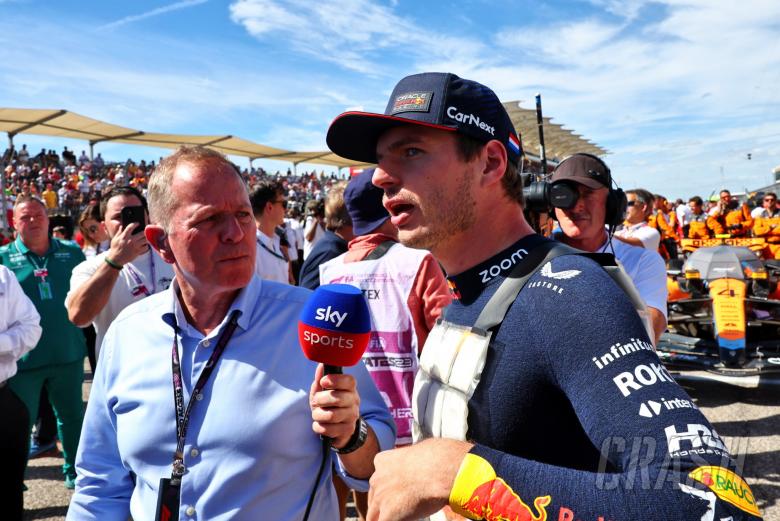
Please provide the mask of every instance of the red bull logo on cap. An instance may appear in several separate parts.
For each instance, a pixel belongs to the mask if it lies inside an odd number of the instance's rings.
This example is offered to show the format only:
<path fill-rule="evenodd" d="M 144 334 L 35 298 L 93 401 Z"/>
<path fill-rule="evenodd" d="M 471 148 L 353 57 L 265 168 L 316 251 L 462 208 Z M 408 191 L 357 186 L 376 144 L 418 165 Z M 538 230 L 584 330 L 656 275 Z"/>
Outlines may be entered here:
<path fill-rule="evenodd" d="M 467 454 L 456 478 L 450 497 L 450 506 L 457 512 L 471 519 L 483 519 L 487 521 L 546 521 L 548 517 L 546 507 L 552 502 L 549 495 L 537 497 L 533 500 L 533 509 L 524 502 L 503 479 L 497 477 L 491 465 L 484 459 L 473 454 Z"/>

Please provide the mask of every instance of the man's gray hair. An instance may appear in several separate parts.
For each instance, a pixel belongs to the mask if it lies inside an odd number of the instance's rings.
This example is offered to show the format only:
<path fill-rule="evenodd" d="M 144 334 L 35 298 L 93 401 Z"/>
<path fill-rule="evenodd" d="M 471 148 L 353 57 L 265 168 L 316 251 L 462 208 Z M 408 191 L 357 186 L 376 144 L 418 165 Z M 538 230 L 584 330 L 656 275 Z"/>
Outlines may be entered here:
<path fill-rule="evenodd" d="M 150 178 L 147 195 L 151 223 L 160 225 L 168 233 L 172 216 L 176 209 L 178 201 L 176 195 L 172 192 L 171 187 L 175 170 L 181 163 L 196 164 L 201 164 L 213 161 L 227 165 L 239 178 L 243 184 L 243 180 L 233 164 L 220 152 L 201 146 L 182 146 L 173 153 L 160 161 Z"/>

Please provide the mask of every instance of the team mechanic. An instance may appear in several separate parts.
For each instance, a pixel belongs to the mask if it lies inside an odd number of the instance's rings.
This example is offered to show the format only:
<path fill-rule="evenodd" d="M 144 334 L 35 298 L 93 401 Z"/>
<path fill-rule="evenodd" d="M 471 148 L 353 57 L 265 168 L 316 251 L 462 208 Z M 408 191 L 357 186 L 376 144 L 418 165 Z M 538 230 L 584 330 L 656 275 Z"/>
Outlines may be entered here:
<path fill-rule="evenodd" d="M 495 94 L 483 85 L 450 74 L 428 73 L 405 77 L 394 89 L 384 114 L 348 112 L 337 117 L 329 128 L 327 140 L 331 151 L 348 158 L 378 164 L 372 182 L 384 189 L 384 204 L 398 229 L 401 243 L 430 250 L 445 268 L 457 298 L 426 340 L 414 389 L 415 445 L 377 454 L 369 495 L 369 521 L 420 519 L 448 507 L 466 518 L 494 520 L 709 520 L 761 518 L 756 502 L 713 427 L 662 366 L 628 297 L 596 263 L 578 254 L 539 260 L 550 242 L 534 233 L 523 217 L 517 168 L 521 155 L 520 142 L 508 116 Z M 531 276 L 518 296 L 506 290 L 527 273 Z"/>

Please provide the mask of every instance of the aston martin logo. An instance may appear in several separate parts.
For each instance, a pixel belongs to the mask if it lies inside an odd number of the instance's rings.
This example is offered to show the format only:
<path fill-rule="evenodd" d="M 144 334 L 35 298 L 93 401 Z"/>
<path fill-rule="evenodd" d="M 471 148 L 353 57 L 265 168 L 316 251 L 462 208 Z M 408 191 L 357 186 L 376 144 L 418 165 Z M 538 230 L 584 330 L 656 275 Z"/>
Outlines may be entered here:
<path fill-rule="evenodd" d="M 564 280 L 574 278 L 582 272 L 579 270 L 565 270 L 557 272 L 553 272 L 551 267 L 551 263 L 549 262 L 542 267 L 541 271 L 541 275 L 545 277 L 554 279 L 559 280 Z"/>

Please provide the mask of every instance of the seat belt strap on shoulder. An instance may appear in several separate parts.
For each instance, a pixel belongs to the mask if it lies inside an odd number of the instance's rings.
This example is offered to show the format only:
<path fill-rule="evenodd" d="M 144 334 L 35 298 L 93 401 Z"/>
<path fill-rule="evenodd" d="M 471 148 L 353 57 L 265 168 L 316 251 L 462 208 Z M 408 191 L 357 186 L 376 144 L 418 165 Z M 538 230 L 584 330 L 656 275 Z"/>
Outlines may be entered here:
<path fill-rule="evenodd" d="M 483 309 L 473 327 L 480 330 L 487 331 L 501 324 L 507 312 L 530 277 L 541 267 L 556 257 L 564 255 L 578 255 L 590 258 L 600 265 L 610 277 L 623 291 L 627 295 L 643 322 L 650 338 L 653 339 L 652 327 L 647 318 L 642 314 L 646 314 L 646 306 L 630 278 L 618 263 L 613 255 L 609 253 L 591 253 L 582 251 L 561 243 L 551 242 L 542 244 L 532 250 L 510 273 Z"/>
<path fill-rule="evenodd" d="M 519 263 L 515 266 L 483 309 L 473 327 L 484 331 L 488 331 L 502 322 L 508 310 L 530 277 L 542 266 L 555 257 L 568 254 L 581 254 L 581 251 L 564 244 L 556 242 L 545 242 L 535 248 Z"/>

